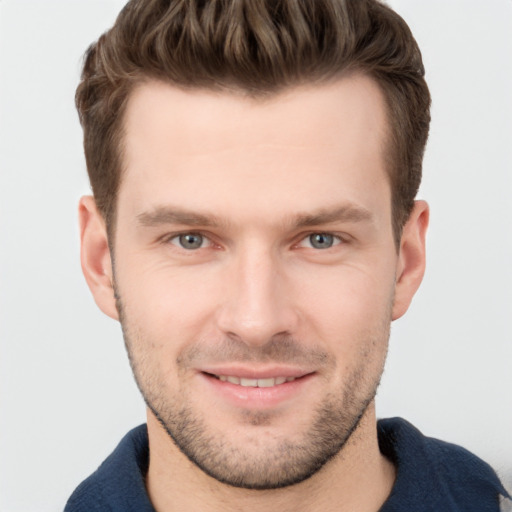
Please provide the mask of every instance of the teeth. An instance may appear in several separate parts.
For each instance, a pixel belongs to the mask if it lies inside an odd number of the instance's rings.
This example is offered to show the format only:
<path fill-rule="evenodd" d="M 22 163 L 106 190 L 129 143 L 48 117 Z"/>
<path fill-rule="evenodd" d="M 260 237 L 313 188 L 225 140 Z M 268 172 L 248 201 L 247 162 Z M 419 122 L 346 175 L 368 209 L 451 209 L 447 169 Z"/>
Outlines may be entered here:
<path fill-rule="evenodd" d="M 268 378 L 266 379 L 258 379 L 257 382 L 257 386 L 260 387 L 272 387 L 278 384 L 277 379 L 272 378 Z"/>
<path fill-rule="evenodd" d="M 295 377 L 285 377 L 267 378 L 257 379 L 241 378 L 234 376 L 217 375 L 217 378 L 222 381 L 231 383 L 236 385 L 240 385 L 244 387 L 272 387 L 278 385 L 284 384 L 286 382 L 291 382 L 295 380 Z"/>
<path fill-rule="evenodd" d="M 253 379 L 241 378 L 240 381 L 240 385 L 244 387 L 257 387 L 258 385 L 258 381 L 257 379 Z"/>

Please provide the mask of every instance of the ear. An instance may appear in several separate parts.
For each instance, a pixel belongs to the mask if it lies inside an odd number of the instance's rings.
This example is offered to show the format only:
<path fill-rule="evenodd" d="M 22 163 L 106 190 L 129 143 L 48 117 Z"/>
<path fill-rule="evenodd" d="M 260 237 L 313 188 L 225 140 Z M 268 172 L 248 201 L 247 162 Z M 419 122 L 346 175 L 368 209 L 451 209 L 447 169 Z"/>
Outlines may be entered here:
<path fill-rule="evenodd" d="M 97 305 L 105 314 L 114 319 L 119 320 L 114 293 L 112 263 L 105 223 L 101 215 L 98 211 L 93 196 L 85 196 L 80 199 L 79 206 L 79 214 L 81 249 L 81 264 L 83 273 Z"/>
<path fill-rule="evenodd" d="M 395 296 L 392 314 L 392 320 L 396 320 L 405 314 L 410 304 L 415 293 L 418 289 L 424 275 L 426 250 L 425 246 L 426 234 L 429 218 L 429 209 L 428 204 L 424 201 L 416 201 L 414 207 L 402 233 L 397 264 Z"/>

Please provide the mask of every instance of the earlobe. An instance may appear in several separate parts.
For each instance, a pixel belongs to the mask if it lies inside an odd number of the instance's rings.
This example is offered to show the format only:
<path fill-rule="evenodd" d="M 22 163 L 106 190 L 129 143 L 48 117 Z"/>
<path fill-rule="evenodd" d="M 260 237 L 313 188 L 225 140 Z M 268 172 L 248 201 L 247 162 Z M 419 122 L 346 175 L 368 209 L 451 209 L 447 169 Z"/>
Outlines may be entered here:
<path fill-rule="evenodd" d="M 416 201 L 412 212 L 408 220 L 403 229 L 400 246 L 396 274 L 396 279 L 395 296 L 392 315 L 392 321 L 400 318 L 407 310 L 415 293 L 420 285 L 425 271 L 426 251 L 425 243 L 429 217 L 429 209 L 428 204 L 424 201 Z"/>
<path fill-rule="evenodd" d="M 81 264 L 83 273 L 87 283 L 99 308 L 107 315 L 114 319 L 118 320 L 113 282 L 113 274 L 111 257 L 105 223 L 97 208 L 93 196 L 85 196 L 80 199 L 79 206 L 79 215 L 81 250 Z"/>

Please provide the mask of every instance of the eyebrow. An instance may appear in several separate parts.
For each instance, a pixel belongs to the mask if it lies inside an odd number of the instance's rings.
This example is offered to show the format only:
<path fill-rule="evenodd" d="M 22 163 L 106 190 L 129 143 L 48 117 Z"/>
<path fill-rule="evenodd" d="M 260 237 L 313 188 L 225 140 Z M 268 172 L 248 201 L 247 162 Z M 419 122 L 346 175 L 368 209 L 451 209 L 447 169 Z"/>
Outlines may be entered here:
<path fill-rule="evenodd" d="M 175 207 L 159 206 L 150 211 L 139 213 L 136 218 L 139 224 L 145 227 L 156 227 L 161 225 L 174 224 L 179 224 L 188 226 L 215 227 L 227 226 L 229 223 L 212 214 L 205 214 Z M 371 222 L 373 219 L 373 214 L 367 209 L 351 203 L 339 207 L 322 209 L 315 212 L 307 213 L 301 213 L 291 216 L 285 221 L 285 225 L 289 225 L 298 228 L 309 227 L 337 222 Z"/>
<path fill-rule="evenodd" d="M 298 227 L 308 227 L 336 222 L 369 222 L 373 220 L 373 215 L 370 210 L 353 204 L 348 204 L 332 209 L 324 209 L 317 212 L 297 215 L 293 217 L 293 224 Z"/>
<path fill-rule="evenodd" d="M 154 227 L 167 224 L 180 224 L 192 226 L 217 227 L 224 224 L 217 216 L 213 215 L 199 213 L 183 209 L 172 207 L 166 207 L 160 206 L 150 211 L 141 213 L 136 216 L 139 224 L 146 227 Z"/>

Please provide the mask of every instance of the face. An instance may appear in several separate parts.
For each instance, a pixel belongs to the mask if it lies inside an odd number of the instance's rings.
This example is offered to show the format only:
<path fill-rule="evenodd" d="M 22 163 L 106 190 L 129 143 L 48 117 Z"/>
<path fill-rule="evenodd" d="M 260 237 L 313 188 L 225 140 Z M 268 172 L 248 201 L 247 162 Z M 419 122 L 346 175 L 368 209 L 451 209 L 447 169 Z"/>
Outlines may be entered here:
<path fill-rule="evenodd" d="M 373 400 L 384 365 L 391 318 L 397 316 L 395 298 L 400 259 L 393 241 L 390 189 L 384 163 L 386 124 L 384 104 L 378 87 L 368 78 L 354 75 L 331 84 L 291 90 L 267 100 L 253 100 L 234 95 L 200 91 L 185 92 L 160 83 L 146 83 L 133 93 L 126 112 L 125 169 L 119 195 L 114 247 L 117 306 L 133 371 L 148 406 L 183 453 L 210 476 L 231 485 L 250 488 L 274 488 L 303 481 L 339 453 Z"/>

